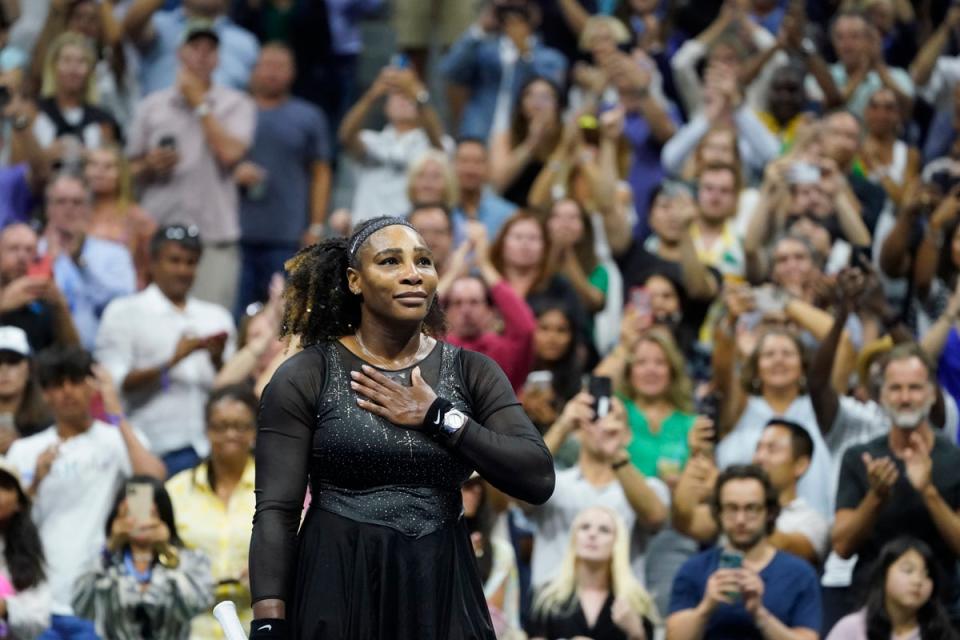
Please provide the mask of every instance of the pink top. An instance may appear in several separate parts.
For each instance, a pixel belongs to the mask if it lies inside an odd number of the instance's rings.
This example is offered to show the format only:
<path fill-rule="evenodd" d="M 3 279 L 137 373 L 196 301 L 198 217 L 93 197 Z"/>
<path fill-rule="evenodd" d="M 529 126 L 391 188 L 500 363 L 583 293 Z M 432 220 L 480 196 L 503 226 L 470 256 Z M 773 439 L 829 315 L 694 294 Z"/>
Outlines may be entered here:
<path fill-rule="evenodd" d="M 833 628 L 827 636 L 826 640 L 867 640 L 866 611 L 864 608 L 854 613 L 848 615 L 841 619 Z M 919 628 L 899 636 L 891 633 L 890 640 L 921 640 Z"/>

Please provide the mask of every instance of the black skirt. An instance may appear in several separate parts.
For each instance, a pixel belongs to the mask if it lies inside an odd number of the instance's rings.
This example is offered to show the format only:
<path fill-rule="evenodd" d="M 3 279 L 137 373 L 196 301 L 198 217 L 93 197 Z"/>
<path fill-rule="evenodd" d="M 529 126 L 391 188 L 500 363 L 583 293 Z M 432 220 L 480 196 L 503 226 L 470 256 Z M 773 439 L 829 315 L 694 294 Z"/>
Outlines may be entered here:
<path fill-rule="evenodd" d="M 409 537 L 389 527 L 355 521 L 317 508 L 310 508 L 300 534 L 293 612 L 288 612 L 294 639 L 299 640 L 496 640 L 470 540 L 462 520 L 420 538 Z"/>

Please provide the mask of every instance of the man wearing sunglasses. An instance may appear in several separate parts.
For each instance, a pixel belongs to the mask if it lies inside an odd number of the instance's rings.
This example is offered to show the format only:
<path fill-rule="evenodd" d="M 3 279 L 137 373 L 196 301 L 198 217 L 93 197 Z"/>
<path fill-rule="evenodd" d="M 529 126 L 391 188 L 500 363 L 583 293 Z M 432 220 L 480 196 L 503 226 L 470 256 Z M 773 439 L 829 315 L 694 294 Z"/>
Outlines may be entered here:
<path fill-rule="evenodd" d="M 200 258 L 204 250 L 199 232 L 195 226 L 172 225 L 158 229 L 150 244 L 150 272 L 153 283 L 141 292 L 115 301 L 105 310 L 96 344 L 96 357 L 118 382 L 132 424 L 143 431 L 150 440 L 152 450 L 163 458 L 170 475 L 193 466 L 210 451 L 205 435 L 204 405 L 218 370 L 233 351 L 235 331 L 231 315 L 224 307 L 196 299 L 190 295 Z"/>

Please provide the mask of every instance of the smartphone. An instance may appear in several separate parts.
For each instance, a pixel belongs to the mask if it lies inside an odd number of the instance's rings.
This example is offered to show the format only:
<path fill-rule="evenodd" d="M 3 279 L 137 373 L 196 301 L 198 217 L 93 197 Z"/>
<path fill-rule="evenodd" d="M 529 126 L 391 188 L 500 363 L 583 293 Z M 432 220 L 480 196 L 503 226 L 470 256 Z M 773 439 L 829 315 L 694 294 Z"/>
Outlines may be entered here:
<path fill-rule="evenodd" d="M 524 390 L 548 391 L 551 388 L 553 380 L 553 375 L 552 371 L 546 370 L 541 370 L 537 371 L 533 371 L 529 373 L 524 384 Z"/>
<path fill-rule="evenodd" d="M 630 290 L 630 304 L 638 313 L 642 318 L 652 314 L 652 310 L 651 297 L 648 290 L 644 287 L 635 287 Z"/>
<path fill-rule="evenodd" d="M 159 139 L 158 143 L 158 147 L 161 148 L 173 150 L 176 150 L 177 146 L 177 142 L 175 137 L 170 134 L 166 134 Z"/>
<path fill-rule="evenodd" d="M 697 404 L 697 413 L 706 417 L 712 420 L 714 424 L 713 434 L 713 443 L 717 444 L 719 437 L 719 430 L 716 426 L 719 424 L 720 408 L 720 394 L 716 391 L 712 391 L 701 397 Z"/>
<path fill-rule="evenodd" d="M 718 569 L 738 569 L 742 568 L 743 554 L 735 551 L 723 550 L 719 558 Z M 739 591 L 727 592 L 726 594 L 735 601 L 741 600 L 741 595 Z"/>
<path fill-rule="evenodd" d="M 610 411 L 611 406 L 612 384 L 611 378 L 604 376 L 598 376 L 590 375 L 588 382 L 588 392 L 594 399 L 593 408 L 595 415 L 598 420 L 606 416 Z"/>
<path fill-rule="evenodd" d="M 126 499 L 128 514 L 133 520 L 136 526 L 141 526 L 150 521 L 154 502 L 154 490 L 151 484 L 139 482 L 132 482 L 127 484 L 126 493 Z"/>
<path fill-rule="evenodd" d="M 53 261 L 51 255 L 45 255 L 40 257 L 28 266 L 26 275 L 33 277 L 41 277 L 49 279 L 53 276 Z"/>
<path fill-rule="evenodd" d="M 850 255 L 850 266 L 863 269 L 865 265 L 869 265 L 871 257 L 871 248 L 867 246 L 853 246 Z"/>
<path fill-rule="evenodd" d="M 394 67 L 398 69 L 404 69 L 409 68 L 410 64 L 409 59 L 407 55 L 402 53 L 397 53 L 390 57 L 390 66 Z"/>

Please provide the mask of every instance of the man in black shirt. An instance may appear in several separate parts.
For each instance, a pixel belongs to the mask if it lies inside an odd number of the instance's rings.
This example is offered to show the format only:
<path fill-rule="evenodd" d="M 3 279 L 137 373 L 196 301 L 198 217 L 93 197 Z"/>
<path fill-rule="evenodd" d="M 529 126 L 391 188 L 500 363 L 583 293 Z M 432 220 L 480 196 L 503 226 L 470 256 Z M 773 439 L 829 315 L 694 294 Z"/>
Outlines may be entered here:
<path fill-rule="evenodd" d="M 15 223 L 4 228 L 0 236 L 0 324 L 16 326 L 24 330 L 33 351 L 38 352 L 56 343 L 65 346 L 79 346 L 79 337 L 72 321 L 68 304 L 53 278 L 52 265 L 37 262 L 37 234 L 27 224 Z"/>
<path fill-rule="evenodd" d="M 892 425 L 889 434 L 851 448 L 844 455 L 840 472 L 836 517 L 833 532 L 833 549 L 844 559 L 858 553 L 853 583 L 854 589 L 863 585 L 872 563 L 885 543 L 905 534 L 929 543 L 941 565 L 946 584 L 940 593 L 956 622 L 959 590 L 956 569 L 960 543 L 960 450 L 931 426 L 928 418 L 936 393 L 934 369 L 927 356 L 916 344 L 909 343 L 893 348 L 884 363 L 880 402 L 890 417 Z"/>

